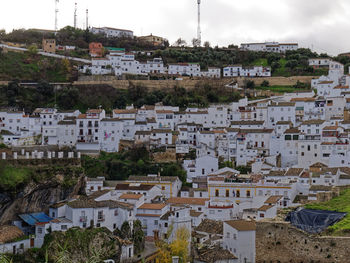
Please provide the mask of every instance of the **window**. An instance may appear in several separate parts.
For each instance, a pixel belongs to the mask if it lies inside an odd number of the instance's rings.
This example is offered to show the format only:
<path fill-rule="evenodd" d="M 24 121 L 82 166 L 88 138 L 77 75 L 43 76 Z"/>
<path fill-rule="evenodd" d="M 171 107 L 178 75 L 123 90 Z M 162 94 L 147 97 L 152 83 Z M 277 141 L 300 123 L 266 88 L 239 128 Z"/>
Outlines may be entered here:
<path fill-rule="evenodd" d="M 37 230 L 38 234 L 42 234 L 43 230 L 40 226 Z"/>
<path fill-rule="evenodd" d="M 61 225 L 61 230 L 67 230 L 67 225 Z"/>
<path fill-rule="evenodd" d="M 217 188 L 215 191 L 215 196 L 218 197 L 219 195 L 219 190 Z"/>
<path fill-rule="evenodd" d="M 229 197 L 229 191 L 230 190 L 226 189 L 226 197 Z"/>
<path fill-rule="evenodd" d="M 236 240 L 237 239 L 237 235 L 235 234 L 233 234 L 233 239 Z"/>
<path fill-rule="evenodd" d="M 154 220 L 154 225 L 158 225 L 158 220 Z"/>
<path fill-rule="evenodd" d="M 264 218 L 264 213 L 260 213 L 260 218 Z"/>
<path fill-rule="evenodd" d="M 240 197 L 240 190 L 237 190 L 236 193 L 236 197 Z"/>
<path fill-rule="evenodd" d="M 246 192 L 246 196 L 249 197 L 251 196 L 251 194 L 250 190 L 247 190 Z"/>
<path fill-rule="evenodd" d="M 227 231 L 226 238 L 230 238 L 230 233 L 228 232 Z"/>

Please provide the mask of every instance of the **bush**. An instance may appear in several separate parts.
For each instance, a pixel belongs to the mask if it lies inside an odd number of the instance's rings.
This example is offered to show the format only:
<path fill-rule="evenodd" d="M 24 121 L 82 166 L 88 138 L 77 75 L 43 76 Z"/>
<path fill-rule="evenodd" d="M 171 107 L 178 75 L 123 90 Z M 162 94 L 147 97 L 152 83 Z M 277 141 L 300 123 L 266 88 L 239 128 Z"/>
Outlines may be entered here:
<path fill-rule="evenodd" d="M 269 81 L 265 80 L 261 83 L 262 88 L 263 87 L 269 87 L 270 86 Z"/>

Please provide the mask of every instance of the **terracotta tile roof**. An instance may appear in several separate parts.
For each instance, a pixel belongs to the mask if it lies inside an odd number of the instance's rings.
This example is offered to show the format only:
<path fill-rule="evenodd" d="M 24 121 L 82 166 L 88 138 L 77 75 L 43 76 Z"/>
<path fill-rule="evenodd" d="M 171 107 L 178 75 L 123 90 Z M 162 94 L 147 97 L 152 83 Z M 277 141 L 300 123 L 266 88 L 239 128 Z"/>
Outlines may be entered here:
<path fill-rule="evenodd" d="M 146 182 L 174 182 L 180 179 L 177 178 L 179 177 L 167 176 L 159 176 L 161 177 L 155 176 L 129 176 L 128 181 Z"/>
<path fill-rule="evenodd" d="M 156 113 L 159 114 L 172 114 L 175 112 L 171 110 L 156 110 Z"/>
<path fill-rule="evenodd" d="M 203 212 L 199 212 L 194 210 L 190 210 L 190 216 L 193 217 L 199 217 L 202 213 L 203 215 Z"/>
<path fill-rule="evenodd" d="M 135 109 L 125 110 L 127 109 L 115 109 L 113 112 L 116 114 L 136 114 L 137 112 L 137 110 Z"/>
<path fill-rule="evenodd" d="M 194 258 L 200 262 L 208 263 L 225 262 L 232 262 L 229 260 L 233 260 L 237 259 L 237 257 L 229 251 L 217 246 L 218 247 L 201 248 L 198 252 L 196 257 Z"/>
<path fill-rule="evenodd" d="M 265 121 L 232 121 L 231 123 L 232 127 L 234 125 L 263 125 Z"/>
<path fill-rule="evenodd" d="M 181 204 L 196 205 L 200 205 L 204 206 L 206 201 L 207 201 L 211 200 L 207 198 L 194 198 L 176 197 L 172 197 L 167 200 L 168 205 L 169 204 Z"/>
<path fill-rule="evenodd" d="M 79 199 L 78 199 L 68 203 L 69 204 L 66 204 L 72 208 L 101 208 L 105 207 L 114 208 L 121 208 L 129 210 L 131 210 L 133 209 L 133 205 L 121 202 L 114 201 L 112 200 L 100 201 L 96 201 L 92 199 L 88 198 L 81 198 Z"/>
<path fill-rule="evenodd" d="M 245 134 L 250 133 L 271 133 L 275 130 L 271 129 L 267 129 L 263 128 L 265 129 L 242 129 L 241 128 L 240 133 L 247 133 Z"/>
<path fill-rule="evenodd" d="M 301 123 L 303 124 L 300 125 L 317 125 L 322 124 L 326 121 L 324 120 L 307 120 Z"/>
<path fill-rule="evenodd" d="M 291 129 L 287 129 L 284 133 L 285 134 L 296 134 L 300 133 L 300 132 L 298 128 L 289 128 Z"/>
<path fill-rule="evenodd" d="M 137 208 L 139 209 L 154 210 L 161 210 L 167 205 L 163 203 L 160 204 L 154 203 L 146 203 Z"/>
<path fill-rule="evenodd" d="M 141 198 L 143 195 L 141 194 L 123 194 L 118 198 L 121 199 L 133 199 L 137 200 Z"/>
<path fill-rule="evenodd" d="M 203 232 L 211 234 L 223 234 L 223 222 L 221 221 L 217 221 L 208 219 L 204 219 L 200 224 L 199 226 L 195 228 L 195 231 Z"/>
<path fill-rule="evenodd" d="M 292 97 L 291 102 L 314 102 L 315 100 L 315 98 L 311 98 L 307 97 L 308 98 L 293 98 Z"/>
<path fill-rule="evenodd" d="M 265 212 L 270 209 L 274 207 L 273 205 L 265 205 L 261 206 L 258 210 L 259 211 L 265 211 Z"/>
<path fill-rule="evenodd" d="M 263 203 L 268 204 L 275 204 L 279 202 L 283 197 L 282 195 L 276 195 L 268 197 L 266 201 Z"/>
<path fill-rule="evenodd" d="M 327 126 L 322 129 L 324 130 L 336 130 L 340 127 L 336 126 Z"/>
<path fill-rule="evenodd" d="M 88 198 L 93 199 L 99 198 L 100 197 L 110 192 L 110 190 L 106 190 L 108 189 L 104 190 L 100 190 L 95 192 L 88 196 Z"/>
<path fill-rule="evenodd" d="M 269 107 L 290 107 L 295 106 L 295 103 L 293 102 L 282 102 L 274 103 L 274 102 L 270 104 Z"/>
<path fill-rule="evenodd" d="M 154 185 L 141 184 L 137 185 L 126 183 L 119 183 L 121 184 L 117 184 L 115 187 L 116 190 L 124 190 L 141 191 L 148 191 L 154 187 Z"/>
<path fill-rule="evenodd" d="M 289 168 L 285 175 L 286 176 L 299 176 L 304 169 L 302 168 Z"/>
<path fill-rule="evenodd" d="M 140 214 L 136 214 L 136 216 L 141 217 L 161 217 L 161 215 L 159 214 L 148 214 L 138 213 Z"/>
<path fill-rule="evenodd" d="M 228 221 L 225 221 L 225 223 L 229 225 L 239 231 L 255 231 L 256 229 L 256 223 L 254 221 L 236 220 L 232 220 Z"/>
<path fill-rule="evenodd" d="M 88 115 L 89 113 L 98 114 L 102 112 L 102 109 L 91 109 L 86 112 Z"/>

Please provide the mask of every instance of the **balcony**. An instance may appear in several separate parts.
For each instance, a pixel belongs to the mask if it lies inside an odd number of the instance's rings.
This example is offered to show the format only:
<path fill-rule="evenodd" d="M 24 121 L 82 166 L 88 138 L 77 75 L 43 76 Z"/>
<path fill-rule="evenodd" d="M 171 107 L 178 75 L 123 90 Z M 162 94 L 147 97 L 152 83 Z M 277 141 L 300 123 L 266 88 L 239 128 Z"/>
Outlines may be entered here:
<path fill-rule="evenodd" d="M 105 220 L 105 215 L 99 215 L 97 221 L 100 222 L 104 222 Z"/>

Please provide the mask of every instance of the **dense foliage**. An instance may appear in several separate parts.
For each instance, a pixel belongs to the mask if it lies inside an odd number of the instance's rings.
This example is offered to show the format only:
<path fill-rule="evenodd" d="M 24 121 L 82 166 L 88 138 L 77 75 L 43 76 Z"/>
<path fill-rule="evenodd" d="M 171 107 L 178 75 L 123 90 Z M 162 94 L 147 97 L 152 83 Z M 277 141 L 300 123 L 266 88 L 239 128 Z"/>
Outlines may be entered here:
<path fill-rule="evenodd" d="M 6 53 L 0 51 L 0 80 L 13 80 L 18 79 L 24 81 L 34 81 L 45 80 L 53 82 L 62 82 L 71 81 L 77 78 L 77 72 L 74 68 L 72 64 L 68 60 L 64 60 L 47 57 L 42 56 L 37 54 L 33 54 L 29 52 L 19 53 L 10 51 Z"/>
<path fill-rule="evenodd" d="M 18 29 L 8 33 L 0 29 L 0 41 L 3 41 L 17 43 L 22 43 L 28 45 L 35 43 L 39 46 L 42 44 L 42 38 L 55 38 L 58 45 L 68 45 L 83 49 L 87 49 L 90 42 L 98 42 L 102 43 L 104 47 L 114 47 L 125 48 L 128 50 L 151 50 L 156 48 L 150 43 L 142 41 L 135 37 L 133 38 L 121 38 L 111 37 L 107 38 L 104 34 L 94 34 L 87 30 L 80 29 L 71 27 L 72 26 L 66 26 L 58 31 L 56 35 L 52 32 L 41 32 L 37 30 L 33 30 Z M 168 46 L 167 42 L 165 46 Z"/>
<path fill-rule="evenodd" d="M 156 174 L 160 171 L 161 176 L 178 176 L 184 183 L 186 178 L 186 172 L 184 171 L 179 163 L 165 163 L 159 164 L 152 161 L 150 154 L 145 147 L 137 147 L 129 150 L 116 153 L 108 153 L 102 152 L 99 157 L 96 158 L 87 156 L 83 156 L 82 160 L 82 164 L 88 177 L 92 177 L 105 176 L 107 180 L 126 180 L 131 175 L 141 175 Z"/>
<path fill-rule="evenodd" d="M 69 86 L 59 90 L 55 90 L 53 86 L 44 81 L 40 81 L 37 85 L 29 88 L 21 88 L 18 82 L 14 81 L 7 86 L 0 87 L 0 107 L 15 107 L 19 109 L 23 109 L 27 112 L 31 112 L 38 107 L 53 107 L 56 105 L 58 109 L 64 110 L 77 109 L 84 111 L 89 108 L 96 108 L 101 105 L 105 110 L 110 111 L 115 108 L 125 108 L 126 105 L 133 105 L 137 107 L 144 105 L 153 105 L 158 102 L 162 102 L 166 105 L 179 106 L 181 109 L 189 106 L 195 106 L 204 107 L 211 103 L 221 102 L 226 103 L 236 101 L 240 98 L 240 94 L 225 88 L 219 89 L 211 87 L 208 83 L 191 90 L 187 90 L 177 86 L 170 90 L 158 90 L 150 91 L 146 88 L 140 85 L 130 85 L 129 89 L 123 90 L 104 85 L 105 86 L 78 86 L 80 87 Z"/>

